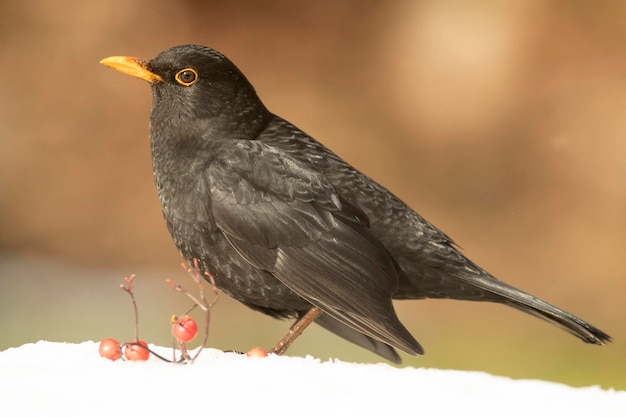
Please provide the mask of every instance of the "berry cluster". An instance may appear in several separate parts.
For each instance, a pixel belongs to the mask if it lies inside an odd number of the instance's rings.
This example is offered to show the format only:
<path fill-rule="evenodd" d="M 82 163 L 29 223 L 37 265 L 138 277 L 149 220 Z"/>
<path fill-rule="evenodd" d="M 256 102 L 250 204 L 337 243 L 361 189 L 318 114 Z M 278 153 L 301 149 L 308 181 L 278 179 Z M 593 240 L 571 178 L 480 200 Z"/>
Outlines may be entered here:
<path fill-rule="evenodd" d="M 210 311 L 217 301 L 219 293 L 212 275 L 207 272 L 203 274 L 199 269 L 197 260 L 194 260 L 194 267 L 190 268 L 183 263 L 183 268 L 187 271 L 198 287 L 199 293 L 198 298 L 180 285 L 174 285 L 170 279 L 165 280 L 167 284 L 175 291 L 183 293 L 193 302 L 193 306 L 181 317 L 173 315 L 170 321 L 173 337 L 180 352 L 180 359 L 174 354 L 174 360 L 167 359 L 151 350 L 144 340 L 139 339 L 138 334 L 139 323 L 137 306 L 134 294 L 133 282 L 135 278 L 135 274 L 124 278 L 124 284 L 120 284 L 120 288 L 129 294 L 133 305 L 135 320 L 135 338 L 131 341 L 120 344 L 116 339 L 106 338 L 101 341 L 99 348 L 100 356 L 114 361 L 121 358 L 132 361 L 146 361 L 151 354 L 160 359 L 167 362 L 190 363 L 196 359 L 207 343 L 210 318 Z M 205 329 L 203 341 L 192 358 L 185 344 L 194 340 L 198 333 L 198 323 L 188 314 L 198 306 L 204 313 Z M 202 285 L 205 275 L 211 283 L 214 295 L 213 301 L 209 302 L 205 297 Z M 247 352 L 247 357 L 266 357 L 267 353 L 264 349 L 256 347 Z"/>

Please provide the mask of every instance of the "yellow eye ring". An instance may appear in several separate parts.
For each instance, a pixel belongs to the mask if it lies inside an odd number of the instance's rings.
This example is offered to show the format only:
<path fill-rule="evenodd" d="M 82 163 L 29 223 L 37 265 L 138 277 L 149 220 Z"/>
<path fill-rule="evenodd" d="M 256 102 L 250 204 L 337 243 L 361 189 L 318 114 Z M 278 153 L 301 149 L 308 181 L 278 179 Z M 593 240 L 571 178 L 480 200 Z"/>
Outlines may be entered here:
<path fill-rule="evenodd" d="M 196 82 L 198 78 L 198 74 L 194 69 L 190 68 L 186 68 L 176 73 L 175 80 L 180 84 L 184 86 L 190 86 Z"/>

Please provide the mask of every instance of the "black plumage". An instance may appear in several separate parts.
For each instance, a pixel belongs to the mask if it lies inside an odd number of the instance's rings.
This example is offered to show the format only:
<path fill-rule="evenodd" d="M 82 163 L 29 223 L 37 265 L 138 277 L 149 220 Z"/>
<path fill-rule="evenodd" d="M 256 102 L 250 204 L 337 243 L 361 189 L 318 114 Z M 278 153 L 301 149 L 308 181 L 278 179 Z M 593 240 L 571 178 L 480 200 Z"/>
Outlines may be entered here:
<path fill-rule="evenodd" d="M 203 46 L 187 45 L 172 48 L 147 61 L 125 57 L 110 57 L 101 63 L 151 82 L 153 97 L 150 134 L 155 181 L 167 226 L 179 251 L 188 263 L 198 258 L 201 267 L 213 274 L 219 289 L 252 308 L 278 318 L 300 317 L 314 306 L 323 311 L 316 322 L 331 331 L 394 362 L 401 361 L 394 348 L 416 355 L 424 353 L 421 346 L 398 320 L 391 299 L 445 298 L 503 303 L 556 324 L 586 342 L 600 345 L 611 339 L 607 334 L 577 317 L 494 278 L 463 255 L 451 239 L 382 186 L 360 172 L 298 128 L 267 110 L 244 75 L 223 54 Z"/>

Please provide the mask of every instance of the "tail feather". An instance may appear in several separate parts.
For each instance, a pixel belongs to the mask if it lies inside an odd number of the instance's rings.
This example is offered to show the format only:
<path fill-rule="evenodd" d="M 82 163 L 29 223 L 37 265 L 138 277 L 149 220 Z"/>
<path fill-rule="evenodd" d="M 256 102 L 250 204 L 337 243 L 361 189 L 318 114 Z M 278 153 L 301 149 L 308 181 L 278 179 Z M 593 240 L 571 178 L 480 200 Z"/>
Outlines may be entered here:
<path fill-rule="evenodd" d="M 582 340 L 587 343 L 599 345 L 602 345 L 613 340 L 609 335 L 587 322 L 569 313 L 539 299 L 535 299 L 537 302 L 532 305 L 524 304 L 520 303 L 515 300 L 506 300 L 504 304 L 549 322 L 557 326 Z"/>
<path fill-rule="evenodd" d="M 459 277 L 464 281 L 489 293 L 497 295 L 501 298 L 500 302 L 529 314 L 547 321 L 574 335 L 583 341 L 591 344 L 602 345 L 611 341 L 612 339 L 609 335 L 587 322 L 555 306 L 505 283 L 483 272 L 480 276 L 475 275 Z"/>

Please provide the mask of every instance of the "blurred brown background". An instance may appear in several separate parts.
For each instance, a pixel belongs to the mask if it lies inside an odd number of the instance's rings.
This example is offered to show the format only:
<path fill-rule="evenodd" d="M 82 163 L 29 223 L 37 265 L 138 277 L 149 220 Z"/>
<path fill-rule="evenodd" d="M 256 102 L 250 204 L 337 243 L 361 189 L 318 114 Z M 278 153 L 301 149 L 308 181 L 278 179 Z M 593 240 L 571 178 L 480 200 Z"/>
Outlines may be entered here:
<path fill-rule="evenodd" d="M 405 302 L 397 304 L 402 320 L 428 351 L 424 359 L 404 356 L 406 365 L 481 370 L 522 378 L 541 378 L 581 385 L 626 388 L 625 310 L 626 188 L 626 3 L 573 1 L 460 1 L 226 2 L 198 1 L 58 2 L 3 0 L 0 9 L 0 350 L 41 339 L 76 342 L 113 336 L 126 341 L 132 337 L 132 316 L 129 298 L 117 288 L 125 275 L 136 272 L 142 338 L 161 344 L 170 344 L 168 319 L 172 313 L 182 313 L 189 303 L 164 285 L 167 276 L 192 288 L 165 228 L 152 181 L 148 139 L 149 85 L 98 65 L 99 59 L 113 54 L 147 57 L 180 43 L 202 43 L 224 52 L 244 71 L 270 109 L 298 125 L 405 200 L 420 213 L 453 237 L 471 258 L 497 276 L 583 317 L 613 335 L 616 342 L 606 347 L 587 346 L 556 328 L 502 306 L 442 301 Z M 224 296 L 214 310 L 210 345 L 220 348 L 246 350 L 255 345 L 270 346 L 290 324 L 259 316 Z M 306 332 L 289 353 L 355 361 L 379 360 L 319 329 Z"/>

